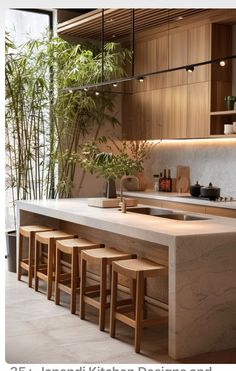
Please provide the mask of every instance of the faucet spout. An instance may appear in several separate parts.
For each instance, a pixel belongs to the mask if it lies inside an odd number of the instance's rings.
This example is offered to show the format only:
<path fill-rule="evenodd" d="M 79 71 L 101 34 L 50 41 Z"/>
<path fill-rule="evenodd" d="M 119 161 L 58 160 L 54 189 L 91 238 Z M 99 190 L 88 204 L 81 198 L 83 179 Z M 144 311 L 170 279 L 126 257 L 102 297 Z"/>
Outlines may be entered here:
<path fill-rule="evenodd" d="M 138 188 L 139 186 L 139 180 L 137 176 L 131 175 L 126 175 L 122 177 L 120 181 L 120 201 L 123 202 L 123 185 L 125 180 L 130 179 L 136 179 Z"/>

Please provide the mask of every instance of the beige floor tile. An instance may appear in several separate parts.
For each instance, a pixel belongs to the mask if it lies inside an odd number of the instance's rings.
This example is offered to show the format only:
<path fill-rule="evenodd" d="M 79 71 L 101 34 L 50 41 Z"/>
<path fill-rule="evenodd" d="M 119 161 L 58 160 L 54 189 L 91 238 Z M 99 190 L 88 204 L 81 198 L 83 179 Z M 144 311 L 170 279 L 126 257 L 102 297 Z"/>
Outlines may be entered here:
<path fill-rule="evenodd" d="M 86 320 L 80 320 L 79 315 L 71 315 L 69 309 L 69 296 L 64 294 L 61 297 L 61 305 L 55 305 L 53 300 L 47 301 L 45 294 L 45 284 L 40 281 L 40 292 L 36 292 L 28 287 L 26 283 L 17 281 L 16 274 L 6 272 L 6 316 L 5 320 L 6 326 L 5 332 L 6 338 L 6 361 L 10 363 L 55 363 L 59 364 L 92 363 L 118 363 L 137 364 L 160 363 L 236 363 L 236 350 L 202 355 L 179 361 L 175 361 L 168 356 L 168 342 L 167 325 L 162 325 L 156 328 L 147 329 L 143 330 L 141 354 L 135 354 L 133 344 L 133 330 L 122 323 L 117 322 L 116 338 L 110 338 L 108 331 L 109 319 L 107 315 L 106 328 L 104 332 L 100 332 L 98 328 L 98 312 L 93 308 L 86 306 Z M 22 279 L 27 282 L 26 277 Z"/>

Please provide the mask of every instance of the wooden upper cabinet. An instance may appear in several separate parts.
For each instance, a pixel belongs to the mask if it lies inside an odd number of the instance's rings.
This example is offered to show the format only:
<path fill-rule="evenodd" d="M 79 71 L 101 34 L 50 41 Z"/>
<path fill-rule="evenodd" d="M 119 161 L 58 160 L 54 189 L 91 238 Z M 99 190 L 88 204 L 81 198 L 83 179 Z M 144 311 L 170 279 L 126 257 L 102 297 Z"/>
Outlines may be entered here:
<path fill-rule="evenodd" d="M 168 67 L 169 69 L 182 66 L 187 65 L 187 31 L 177 32 L 169 35 L 169 60 Z M 167 82 L 167 87 L 185 85 L 187 82 L 187 75 L 186 70 L 179 70 L 168 73 Z"/>
<path fill-rule="evenodd" d="M 190 65 L 203 62 L 211 59 L 211 25 L 209 24 L 199 26 L 195 27 L 188 30 L 188 35 L 187 54 L 188 52 L 187 64 Z M 190 84 L 204 81 L 208 81 L 210 78 L 210 65 L 200 66 L 195 68 L 194 73 L 188 73 L 188 83 Z"/>
<path fill-rule="evenodd" d="M 209 82 L 208 81 L 202 82 L 192 84 L 188 84 L 187 101 L 187 124 L 186 137 L 188 138 L 209 137 L 209 122 L 210 118 L 209 113 L 210 102 L 209 93 Z"/>
<path fill-rule="evenodd" d="M 220 134 L 223 129 L 223 119 L 215 117 L 210 119 L 210 111 L 224 108 L 223 96 L 231 94 L 232 71 L 231 62 L 226 69 L 221 69 L 216 65 L 209 64 L 195 68 L 193 73 L 188 73 L 185 69 L 161 74 L 146 78 L 142 84 L 134 80 L 132 84 L 133 97 L 123 97 L 123 137 L 127 139 L 164 139 L 187 138 L 202 138 L 207 137 L 211 134 Z M 201 24 L 173 30 L 153 33 L 149 38 L 140 37 L 135 46 L 135 73 L 140 74 L 200 63 L 215 58 L 232 54 L 231 26 L 222 24 Z"/>

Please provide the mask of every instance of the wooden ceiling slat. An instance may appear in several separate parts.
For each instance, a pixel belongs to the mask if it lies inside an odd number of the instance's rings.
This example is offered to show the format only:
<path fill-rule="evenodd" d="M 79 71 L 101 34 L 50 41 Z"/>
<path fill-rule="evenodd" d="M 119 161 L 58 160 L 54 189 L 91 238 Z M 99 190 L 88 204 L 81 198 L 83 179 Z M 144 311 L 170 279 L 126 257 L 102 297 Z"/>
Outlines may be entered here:
<path fill-rule="evenodd" d="M 193 16 L 202 12 L 208 11 L 208 9 L 177 9 L 155 8 L 149 9 L 147 8 L 143 9 L 139 8 L 135 10 L 135 31 L 140 31 L 157 26 L 157 27 L 166 24 L 167 28 L 171 22 L 177 22 L 177 17 L 181 16 L 185 18 Z M 71 20 L 59 24 L 57 28 L 59 35 L 76 35 L 83 38 L 92 38 L 96 39 L 100 38 L 101 32 L 101 10 L 95 10 L 88 14 L 79 16 Z M 104 9 L 104 15 L 105 21 L 104 25 L 105 31 L 105 39 L 111 38 L 114 34 L 118 37 L 130 36 L 131 31 L 132 9 Z M 110 21 L 111 17 L 113 21 Z"/>

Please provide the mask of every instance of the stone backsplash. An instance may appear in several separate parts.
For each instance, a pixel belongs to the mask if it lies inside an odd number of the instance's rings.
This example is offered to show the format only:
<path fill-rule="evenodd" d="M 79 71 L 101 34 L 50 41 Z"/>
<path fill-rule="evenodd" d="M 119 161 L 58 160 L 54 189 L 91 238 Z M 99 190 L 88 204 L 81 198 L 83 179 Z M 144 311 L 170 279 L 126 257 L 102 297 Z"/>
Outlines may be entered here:
<path fill-rule="evenodd" d="M 190 166 L 190 183 L 193 184 L 198 180 L 201 185 L 208 185 L 209 181 L 214 185 L 220 187 L 222 196 L 231 196 L 236 197 L 236 138 L 234 139 L 213 139 L 193 140 L 165 141 L 161 142 L 154 147 L 150 159 L 145 162 L 145 175 L 149 182 L 149 187 L 153 187 L 153 174 L 159 174 L 164 168 L 171 169 L 172 178 L 176 176 L 176 166 L 181 165 Z"/>

